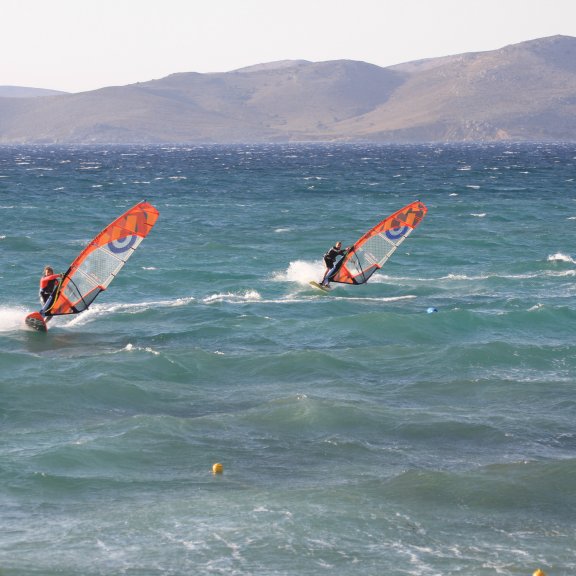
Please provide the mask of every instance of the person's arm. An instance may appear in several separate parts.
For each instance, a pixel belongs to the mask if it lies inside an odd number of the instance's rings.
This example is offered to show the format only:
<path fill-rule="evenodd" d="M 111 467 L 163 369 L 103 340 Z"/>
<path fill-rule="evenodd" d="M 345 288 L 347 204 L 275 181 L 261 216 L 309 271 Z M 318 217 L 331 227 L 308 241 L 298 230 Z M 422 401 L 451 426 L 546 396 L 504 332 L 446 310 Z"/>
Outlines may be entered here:
<path fill-rule="evenodd" d="M 40 282 L 40 288 L 43 289 L 52 281 L 56 280 L 62 275 L 60 274 L 52 274 L 54 275 L 45 276 L 41 277 Z"/>

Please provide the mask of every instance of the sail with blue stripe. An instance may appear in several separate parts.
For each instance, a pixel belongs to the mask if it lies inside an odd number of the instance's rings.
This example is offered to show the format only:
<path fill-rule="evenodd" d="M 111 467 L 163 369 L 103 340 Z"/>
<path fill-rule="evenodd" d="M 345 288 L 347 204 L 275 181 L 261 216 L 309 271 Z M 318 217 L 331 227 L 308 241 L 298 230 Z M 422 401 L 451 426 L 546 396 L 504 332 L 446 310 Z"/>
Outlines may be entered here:
<path fill-rule="evenodd" d="M 105 290 L 155 224 L 159 214 L 157 209 L 146 202 L 140 202 L 115 220 L 97 235 L 82 251 L 72 263 L 62 279 L 53 299 L 43 311 L 45 316 L 50 316 L 79 313 L 87 309 L 99 294 Z"/>
<path fill-rule="evenodd" d="M 426 206 L 421 201 L 415 201 L 387 217 L 363 235 L 348 251 L 339 262 L 335 270 L 329 278 L 330 282 L 354 284 L 362 284 L 368 281 L 373 274 L 382 267 L 400 245 L 420 223 L 427 212 Z"/>

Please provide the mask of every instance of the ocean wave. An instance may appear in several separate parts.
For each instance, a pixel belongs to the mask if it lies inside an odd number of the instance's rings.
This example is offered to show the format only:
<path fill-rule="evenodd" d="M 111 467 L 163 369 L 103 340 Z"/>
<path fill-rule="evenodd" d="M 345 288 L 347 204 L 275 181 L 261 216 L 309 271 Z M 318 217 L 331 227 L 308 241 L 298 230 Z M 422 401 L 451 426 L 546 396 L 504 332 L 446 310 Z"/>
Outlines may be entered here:
<path fill-rule="evenodd" d="M 257 302 L 262 300 L 262 297 L 258 291 L 254 290 L 248 290 L 237 293 L 230 292 L 213 294 L 202 299 L 203 302 L 209 304 L 219 302 L 237 303 L 250 302 Z"/>
<path fill-rule="evenodd" d="M 23 307 L 0 306 L 0 332 L 11 332 L 27 328 L 24 323 L 25 316 L 30 313 L 30 310 Z"/>
<path fill-rule="evenodd" d="M 118 314 L 140 314 L 152 310 L 185 306 L 197 300 L 193 297 L 183 297 L 174 299 L 160 300 L 147 300 L 140 302 L 107 304 L 99 303 L 95 303 L 87 310 L 79 314 L 71 316 L 60 316 L 54 317 L 53 322 L 55 321 L 64 327 L 71 327 L 82 326 L 90 323 L 97 319 L 108 317 Z"/>
<path fill-rule="evenodd" d="M 145 347 L 135 346 L 131 343 L 128 343 L 123 350 L 128 352 L 135 351 L 142 351 L 155 355 L 160 355 L 160 352 L 156 351 L 150 347 Z"/>
<path fill-rule="evenodd" d="M 325 267 L 322 261 L 318 260 L 313 262 L 302 260 L 291 261 L 286 270 L 279 272 L 272 273 L 272 280 L 279 282 L 295 282 L 304 285 L 308 285 L 310 281 L 315 279 L 320 280 L 324 273 Z"/>
<path fill-rule="evenodd" d="M 403 500 L 407 498 L 414 498 L 420 501 L 427 501 L 426 507 L 430 506 L 430 499 L 434 500 L 436 506 L 445 506 L 455 502 L 469 509 L 481 511 L 485 514 L 492 510 L 501 512 L 514 510 L 525 520 L 534 519 L 542 509 L 546 509 L 548 514 L 554 514 L 558 523 L 563 519 L 566 527 L 570 521 L 568 512 L 576 506 L 572 479 L 576 473 L 576 460 L 564 460 L 562 461 L 540 462 L 524 461 L 485 466 L 479 469 L 464 473 L 429 471 L 409 471 L 390 481 L 384 489 L 386 499 Z"/>
<path fill-rule="evenodd" d="M 550 255 L 548 256 L 547 261 L 552 262 L 564 262 L 574 264 L 576 264 L 576 260 L 574 260 L 571 256 L 561 253 L 555 253 L 557 254 Z"/>

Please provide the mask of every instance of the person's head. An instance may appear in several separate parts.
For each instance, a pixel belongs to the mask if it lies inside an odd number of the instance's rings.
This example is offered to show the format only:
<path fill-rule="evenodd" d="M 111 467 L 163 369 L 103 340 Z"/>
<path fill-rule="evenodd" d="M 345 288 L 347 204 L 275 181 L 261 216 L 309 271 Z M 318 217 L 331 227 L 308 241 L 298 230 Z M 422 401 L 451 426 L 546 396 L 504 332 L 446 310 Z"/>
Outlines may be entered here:
<path fill-rule="evenodd" d="M 53 275 L 54 273 L 53 268 L 49 266 L 46 266 L 44 269 L 44 276 Z"/>
<path fill-rule="evenodd" d="M 336 248 L 339 249 L 341 248 L 342 244 L 342 242 L 341 241 L 337 241 L 335 245 Z"/>

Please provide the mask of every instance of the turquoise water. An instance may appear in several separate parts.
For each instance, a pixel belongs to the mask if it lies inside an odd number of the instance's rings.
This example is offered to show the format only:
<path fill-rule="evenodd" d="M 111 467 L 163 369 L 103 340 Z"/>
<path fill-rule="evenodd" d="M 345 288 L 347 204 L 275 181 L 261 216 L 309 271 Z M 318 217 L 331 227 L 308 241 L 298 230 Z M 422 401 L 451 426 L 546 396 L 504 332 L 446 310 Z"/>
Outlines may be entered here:
<path fill-rule="evenodd" d="M 576 149 L 575 145 L 375 146 L 278 145 L 221 147 L 0 148 L 0 572 L 2 576 L 151 575 L 225 574 L 230 575 L 530 575 L 538 567 L 551 576 L 576 574 L 576 303 L 574 241 L 576 222 Z M 63 272 L 91 237 L 130 206 L 144 198 L 161 210 L 158 223 L 112 285 L 86 314 L 55 318 L 45 335 L 24 328 L 24 314 L 36 309 L 38 281 L 44 264 Z M 323 273 L 322 255 L 337 239 L 348 245 L 382 218 L 418 198 L 430 208 L 427 217 L 381 271 L 365 286 L 338 286 L 328 296 L 307 285 Z M 215 462 L 223 463 L 223 475 L 211 474 Z"/>

